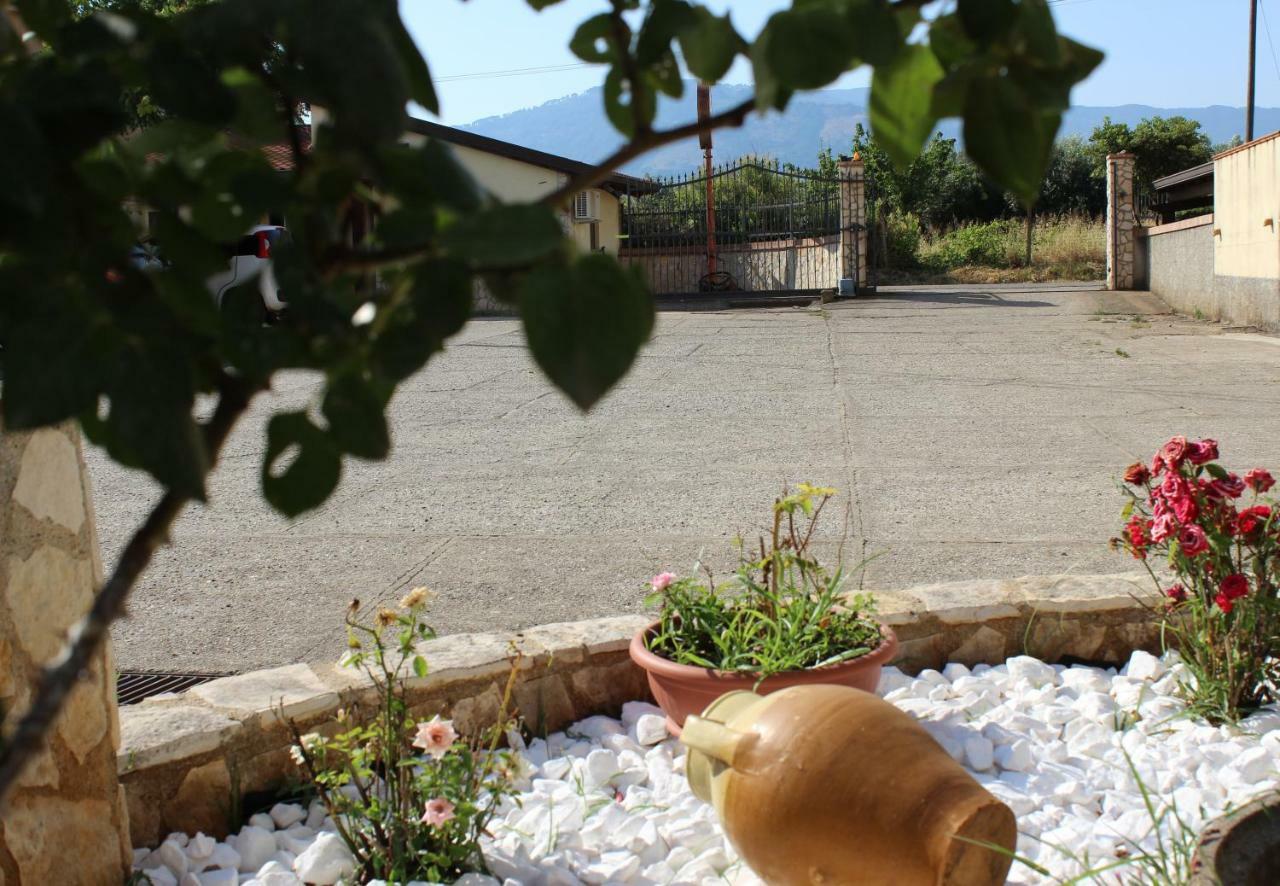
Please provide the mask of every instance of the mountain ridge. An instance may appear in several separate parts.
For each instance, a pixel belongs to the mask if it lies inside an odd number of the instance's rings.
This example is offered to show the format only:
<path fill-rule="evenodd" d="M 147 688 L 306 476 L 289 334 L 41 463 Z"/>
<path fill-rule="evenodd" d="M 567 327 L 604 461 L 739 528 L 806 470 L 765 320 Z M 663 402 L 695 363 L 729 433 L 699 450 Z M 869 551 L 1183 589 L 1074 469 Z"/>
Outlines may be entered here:
<path fill-rule="evenodd" d="M 793 98 L 786 112 L 754 116 L 741 128 L 717 130 L 714 137 L 716 159 L 729 160 L 751 153 L 811 167 L 822 147 L 846 152 L 857 123 L 867 126 L 868 88 L 848 88 L 800 94 Z M 601 86 L 582 92 L 554 99 L 536 106 L 478 120 L 457 128 L 555 154 L 589 162 L 600 162 L 623 142 L 603 113 Z M 1228 141 L 1242 130 L 1244 109 L 1225 105 L 1171 108 L 1130 103 L 1111 106 L 1074 106 L 1066 112 L 1058 137 L 1078 135 L 1086 138 L 1104 117 L 1133 126 L 1145 117 L 1179 115 L 1198 120 L 1214 144 Z M 695 137 L 659 148 L 623 167 L 625 173 L 661 176 L 689 172 L 703 162 Z M 679 100 L 664 99 L 659 105 L 656 125 L 662 129 L 696 119 L 694 85 L 687 81 L 685 95 Z M 721 83 L 712 89 L 712 108 L 727 108 L 751 96 L 751 86 Z M 1257 108 L 1254 131 L 1266 133 L 1280 128 L 1280 108 Z M 936 128 L 947 137 L 961 138 L 961 123 L 957 120 L 943 120 Z"/>

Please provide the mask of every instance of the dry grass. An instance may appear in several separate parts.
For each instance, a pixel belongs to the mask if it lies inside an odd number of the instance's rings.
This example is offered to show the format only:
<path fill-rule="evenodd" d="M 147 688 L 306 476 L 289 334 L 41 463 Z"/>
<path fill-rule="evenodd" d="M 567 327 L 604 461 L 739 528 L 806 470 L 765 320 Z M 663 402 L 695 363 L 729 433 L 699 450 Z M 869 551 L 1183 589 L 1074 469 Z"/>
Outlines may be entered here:
<path fill-rule="evenodd" d="M 1006 219 L 983 224 L 969 224 L 946 230 L 922 233 L 916 253 L 918 268 L 888 268 L 880 273 L 884 282 L 985 283 L 1099 279 L 1105 276 L 1105 232 L 1102 220 L 1076 216 L 1038 218 L 1034 229 L 1031 265 L 1025 263 L 1025 222 L 1020 219 Z"/>

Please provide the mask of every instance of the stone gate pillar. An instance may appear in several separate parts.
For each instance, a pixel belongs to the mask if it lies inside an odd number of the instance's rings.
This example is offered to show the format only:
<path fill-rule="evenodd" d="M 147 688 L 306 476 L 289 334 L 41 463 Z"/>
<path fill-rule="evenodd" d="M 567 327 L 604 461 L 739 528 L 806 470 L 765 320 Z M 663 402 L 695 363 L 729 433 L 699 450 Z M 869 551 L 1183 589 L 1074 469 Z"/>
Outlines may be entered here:
<path fill-rule="evenodd" d="M 1106 257 L 1107 261 L 1107 288 L 1113 290 L 1130 290 L 1134 288 L 1136 275 L 1135 246 L 1137 222 L 1134 176 L 1136 156 L 1128 152 L 1107 155 Z"/>
<path fill-rule="evenodd" d="M 868 244 L 865 165 L 857 152 L 850 158 L 841 157 L 838 162 L 840 182 L 840 295 L 851 295 L 867 285 Z"/>
<path fill-rule="evenodd" d="M 67 630 L 87 612 L 102 575 L 93 514 L 77 428 L 67 425 L 28 433 L 0 431 L 0 701 L 7 730 L 28 707 L 39 668 L 62 650 Z M 0 884 L 120 885 L 131 863 L 126 806 L 117 778 L 118 721 L 114 697 L 114 673 L 108 652 L 98 658 L 70 695 L 64 711 L 55 722 L 47 748 L 33 761 L 0 813 Z"/>

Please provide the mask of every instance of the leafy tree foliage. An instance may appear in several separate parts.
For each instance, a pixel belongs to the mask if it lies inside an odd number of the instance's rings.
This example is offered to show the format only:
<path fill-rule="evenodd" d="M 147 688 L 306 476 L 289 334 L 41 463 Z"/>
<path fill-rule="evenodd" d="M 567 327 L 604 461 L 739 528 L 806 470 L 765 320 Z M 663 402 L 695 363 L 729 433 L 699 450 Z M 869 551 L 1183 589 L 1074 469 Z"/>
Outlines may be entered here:
<path fill-rule="evenodd" d="M 1112 122 L 1108 116 L 1094 130 L 1089 139 L 1089 149 L 1093 159 L 1094 173 L 1100 179 L 1105 179 L 1105 159 L 1107 154 L 1129 151 L 1137 155 L 1135 177 L 1139 188 L 1148 190 L 1154 180 L 1209 161 L 1214 153 L 1208 137 L 1201 129 L 1199 122 L 1180 116 L 1146 118 L 1132 128 L 1125 124 Z"/>
<path fill-rule="evenodd" d="M 879 145 L 899 168 L 911 163 L 942 116 L 963 117 L 967 150 L 982 173 L 1026 203 L 1037 196 L 1071 88 L 1100 62 L 1100 53 L 1057 34 L 1046 0 L 965 0 L 925 23 L 922 0 L 795 0 L 749 41 L 724 17 L 686 0 L 613 0 L 576 30 L 568 45 L 581 59 L 605 65 L 604 112 L 629 141 L 601 164 L 536 203 L 505 203 L 481 191 L 441 143 L 401 144 L 409 102 L 438 112 L 435 85 L 392 0 L 220 0 L 206 3 L 19 0 L 0 17 L 0 364 L 5 427 L 22 430 L 74 418 L 116 460 L 152 474 L 167 491 L 130 541 L 67 652 L 46 673 L 29 711 L 0 753 L 0 795 L 16 779 L 183 505 L 204 496 L 205 481 L 232 426 L 278 371 L 306 368 L 324 377 L 324 391 L 315 409 L 281 411 L 269 421 L 262 468 L 263 493 L 283 514 L 298 514 L 323 502 L 339 481 L 345 458 L 382 459 L 391 447 L 384 411 L 400 382 L 421 369 L 467 321 L 477 280 L 518 309 L 534 360 L 579 407 L 590 408 L 621 378 L 652 329 L 653 309 L 644 281 L 606 256 L 576 253 L 559 217 L 572 194 L 653 147 L 692 135 L 699 125 L 655 130 L 656 97 L 682 92 L 681 69 L 713 83 L 741 56 L 754 71 L 755 98 L 713 116 L 709 126 L 738 124 L 752 111 L 785 107 L 794 91 L 822 87 L 856 66 L 873 66 L 871 114 Z M 284 214 L 294 237 L 273 256 L 274 273 L 289 310 L 288 323 L 262 326 L 256 279 L 229 292 L 219 310 L 207 293 L 204 280 L 225 265 L 222 246 L 269 212 Z M 138 233 L 123 206 L 129 200 L 150 207 L 170 269 L 147 273 L 127 261 Z M 301 101 L 326 108 L 327 118 L 310 153 L 297 142 L 295 116 Z M 294 169 L 276 173 L 254 143 L 291 143 Z M 139 95 L 150 104 L 145 119 L 136 112 Z M 539 10 L 558 0 L 527 0 Z"/>

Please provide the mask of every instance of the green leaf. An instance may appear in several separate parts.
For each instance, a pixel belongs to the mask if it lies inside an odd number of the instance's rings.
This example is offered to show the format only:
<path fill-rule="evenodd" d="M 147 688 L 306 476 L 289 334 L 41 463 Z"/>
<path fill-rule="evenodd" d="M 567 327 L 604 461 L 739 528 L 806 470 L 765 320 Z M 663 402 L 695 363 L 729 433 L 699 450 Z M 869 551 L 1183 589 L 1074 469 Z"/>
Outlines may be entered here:
<path fill-rule="evenodd" d="M 782 11 L 771 16 L 757 40 L 763 54 L 763 60 L 778 83 L 789 89 L 813 89 L 827 85 L 848 69 L 853 61 L 844 17 L 832 7 L 809 5 Z"/>
<path fill-rule="evenodd" d="M 844 4 L 847 31 L 852 48 L 858 60 L 874 65 L 889 64 L 905 44 L 905 35 L 911 31 L 909 25 L 904 31 L 900 18 L 885 0 L 845 0 Z"/>
<path fill-rule="evenodd" d="M 870 120 L 877 144 L 885 150 L 896 165 L 903 168 L 918 155 L 937 120 L 932 111 L 932 90 L 943 77 L 943 71 L 930 47 L 914 44 L 905 47 L 890 64 L 877 67 L 873 75 L 870 108 Z"/>
<path fill-rule="evenodd" d="M 1011 0 L 958 0 L 957 13 L 967 33 L 977 40 L 988 43 L 998 40 L 1009 32 L 1018 13 Z"/>
<path fill-rule="evenodd" d="M 441 244 L 456 257 L 482 267 L 502 268 L 526 265 L 544 257 L 562 247 L 566 236 L 555 214 L 550 208 L 537 204 L 500 204 L 460 218 L 441 234 Z"/>
<path fill-rule="evenodd" d="M 425 678 L 428 674 L 428 666 L 427 662 L 423 656 L 418 655 L 414 657 L 412 665 L 415 675 L 420 678 Z"/>
<path fill-rule="evenodd" d="M 549 266 L 536 269 L 527 276 L 520 292 L 520 308 L 527 340 L 534 358 L 553 383 L 584 411 L 590 409 L 626 373 L 652 329 L 654 314 L 651 296 L 635 271 L 621 267 L 612 257 L 599 253 L 582 256 L 571 266 Z"/>
<path fill-rule="evenodd" d="M 618 53 L 614 41 L 612 17 L 605 12 L 588 19 L 579 26 L 570 41 L 569 48 L 578 58 L 589 63 L 612 63 L 617 57 Z"/>
<path fill-rule="evenodd" d="M 734 28 L 728 15 L 716 16 L 704 7 L 693 7 L 693 21 L 678 31 L 679 44 L 684 56 L 686 65 L 693 76 L 708 83 L 715 83 L 727 73 L 737 55 L 748 47 Z"/>
<path fill-rule="evenodd" d="M 1229 472 L 1219 464 L 1215 462 L 1210 462 L 1205 465 L 1205 470 L 1216 479 L 1223 480 L 1227 480 L 1229 476 Z"/>
<path fill-rule="evenodd" d="M 365 459 L 378 460 L 385 458 L 390 449 L 390 440 L 384 412 L 390 387 L 352 371 L 346 371 L 330 380 L 322 404 L 322 411 L 329 425 L 329 436 L 337 446 L 345 452 Z"/>
<path fill-rule="evenodd" d="M 296 516 L 323 503 L 337 486 L 341 472 L 341 459 L 337 449 L 324 431 L 313 424 L 304 411 L 273 415 L 267 427 L 267 450 L 262 469 L 263 495 L 274 508 L 287 516 Z M 281 464 L 287 457 L 292 459 L 286 464 Z"/>
<path fill-rule="evenodd" d="M 1018 9 L 1018 29 L 1027 41 L 1027 48 L 1032 55 L 1049 65 L 1057 65 L 1060 59 L 1060 44 L 1051 12 L 1044 0 L 1021 0 Z"/>
<path fill-rule="evenodd" d="M 1038 197 L 1051 156 L 1054 140 L 1061 118 L 1060 113 L 1044 111 L 1029 103 L 1015 85 L 1003 78 L 992 81 L 976 81 L 971 85 L 965 107 L 964 130 L 966 152 L 994 181 L 1015 195 L 1025 208 L 1032 206 Z"/>
<path fill-rule="evenodd" d="M 397 300 L 379 327 L 372 343 L 371 362 L 387 378 L 400 381 L 419 370 L 432 355 L 443 348 L 445 340 L 459 331 L 470 316 L 472 305 L 472 278 L 466 268 L 457 262 L 440 261 L 415 266 L 398 285 L 408 287 L 407 295 Z"/>

